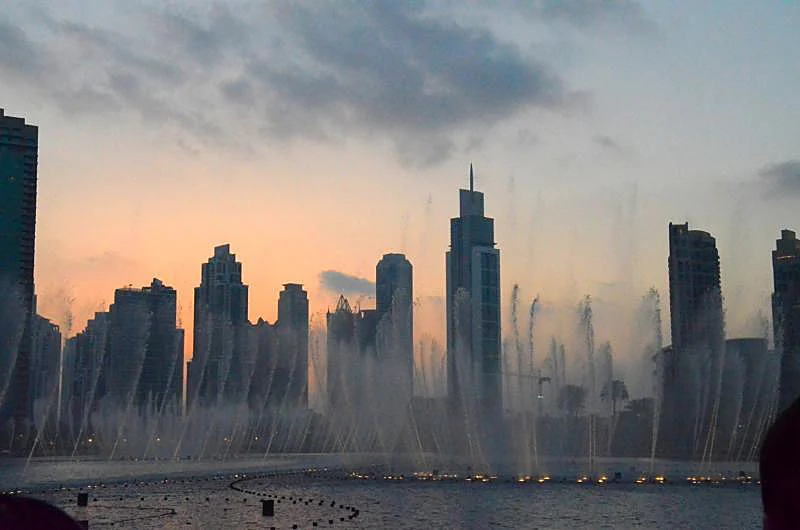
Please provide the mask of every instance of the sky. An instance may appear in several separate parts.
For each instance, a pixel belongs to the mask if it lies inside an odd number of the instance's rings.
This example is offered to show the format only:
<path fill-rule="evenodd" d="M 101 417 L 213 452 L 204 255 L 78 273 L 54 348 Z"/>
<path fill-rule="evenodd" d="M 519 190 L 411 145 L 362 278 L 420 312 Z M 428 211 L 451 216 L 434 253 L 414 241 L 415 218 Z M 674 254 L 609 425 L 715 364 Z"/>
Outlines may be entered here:
<path fill-rule="evenodd" d="M 578 0 L 395 2 L 193 2 L 133 0 L 40 2 L 11 0 L 0 13 L 0 108 L 40 127 L 36 275 L 39 310 L 72 336 L 93 312 L 108 307 L 118 286 L 147 286 L 155 276 L 178 290 L 181 326 L 191 330 L 192 292 L 215 245 L 230 243 L 250 287 L 250 319 L 275 320 L 278 291 L 285 282 L 304 283 L 311 299 L 312 325 L 319 325 L 341 291 L 365 308 L 373 305 L 374 266 L 385 252 L 405 252 L 414 267 L 417 338 L 444 341 L 444 254 L 448 245 L 449 218 L 458 215 L 458 188 L 467 186 L 469 163 L 475 164 L 476 188 L 486 194 L 486 214 L 496 219 L 496 241 L 500 249 L 506 336 L 512 286 L 518 283 L 523 307 L 540 295 L 537 348 L 556 334 L 566 342 L 575 331 L 576 307 L 585 294 L 592 296 L 598 341 L 611 341 L 622 371 L 638 357 L 631 335 L 641 298 L 654 286 L 661 294 L 665 336 L 668 342 L 667 225 L 674 221 L 713 233 L 720 252 L 728 337 L 761 335 L 770 316 L 771 252 L 782 228 L 800 228 L 796 212 L 800 201 L 799 2 Z"/>

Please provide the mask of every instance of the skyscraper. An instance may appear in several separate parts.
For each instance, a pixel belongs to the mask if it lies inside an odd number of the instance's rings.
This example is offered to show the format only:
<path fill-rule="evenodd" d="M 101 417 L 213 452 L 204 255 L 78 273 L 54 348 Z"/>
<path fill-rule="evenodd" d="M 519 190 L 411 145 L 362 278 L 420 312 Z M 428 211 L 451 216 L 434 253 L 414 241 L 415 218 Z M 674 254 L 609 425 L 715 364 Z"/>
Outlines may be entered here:
<path fill-rule="evenodd" d="M 327 387 L 329 409 L 347 410 L 350 414 L 372 406 L 375 403 L 367 403 L 374 393 L 375 386 L 383 383 L 375 380 L 374 364 L 376 349 L 376 332 L 378 325 L 378 315 L 376 310 L 363 310 L 358 308 L 354 311 L 345 297 L 340 295 L 335 311 L 326 315 L 327 331 Z"/>
<path fill-rule="evenodd" d="M 499 414 L 502 410 L 502 395 L 500 345 L 500 256 L 494 240 L 494 220 L 484 216 L 484 193 L 474 191 L 474 178 L 472 166 L 470 166 L 470 189 L 459 189 L 460 215 L 450 221 L 450 249 L 446 254 L 447 291 L 446 295 L 448 352 L 447 357 L 448 394 L 452 402 L 459 404 L 469 400 L 478 402 L 482 409 L 491 414 Z"/>
<path fill-rule="evenodd" d="M 396 399 L 402 399 L 403 403 L 409 403 L 413 394 L 413 274 L 412 265 L 403 254 L 391 253 L 384 255 L 376 267 L 376 290 L 379 343 L 378 352 L 386 368 L 385 378 L 395 386 Z"/>
<path fill-rule="evenodd" d="M 774 290 L 772 297 L 772 307 L 775 347 L 780 356 L 781 361 L 779 387 L 779 410 L 785 409 L 800 396 L 800 244 L 794 231 L 785 229 L 781 231 L 781 238 L 776 241 L 776 250 L 772 251 Z"/>
<path fill-rule="evenodd" d="M 708 232 L 697 230 L 689 230 L 687 223 L 681 225 L 669 223 L 670 252 L 669 259 L 669 279 L 672 341 L 675 348 L 680 351 L 689 351 L 704 347 L 712 349 L 719 345 L 723 335 L 722 320 L 722 301 L 720 291 L 720 262 L 715 240 Z"/>
<path fill-rule="evenodd" d="M 664 360 L 664 412 L 672 415 L 668 424 L 674 426 L 669 433 L 672 438 L 670 451 L 695 457 L 710 457 L 715 448 L 710 442 L 714 439 L 713 418 L 719 409 L 724 355 L 724 330 L 722 300 L 720 285 L 720 263 L 715 239 L 709 233 L 698 230 L 689 230 L 688 223 L 680 224 L 669 223 L 669 255 L 668 259 L 672 342 L 672 354 Z"/>
<path fill-rule="evenodd" d="M 95 313 L 94 317 L 88 321 L 85 329 L 66 342 L 65 347 L 65 352 L 69 352 L 71 359 L 65 355 L 64 366 L 64 387 L 69 389 L 66 393 L 69 399 L 65 403 L 74 425 L 81 426 L 87 425 L 92 414 L 96 409 L 98 401 L 105 396 L 106 390 L 105 378 L 108 373 L 108 358 L 106 354 L 108 338 L 109 313 L 105 311 Z"/>
<path fill-rule="evenodd" d="M 248 286 L 242 283 L 242 265 L 230 251 L 230 244 L 214 247 L 214 255 L 201 267 L 201 284 L 195 289 L 194 304 L 194 331 L 193 356 L 189 366 L 188 400 L 190 404 L 198 400 L 202 404 L 218 403 L 221 399 L 234 400 L 246 398 L 243 377 L 243 352 L 248 320 Z"/>
<path fill-rule="evenodd" d="M 25 123 L 24 118 L 6 116 L 0 107 L 0 392 L 7 396 L 0 405 L 0 425 L 4 425 L 8 415 L 13 416 L 18 424 L 28 423 L 31 415 L 29 395 L 29 367 L 32 344 L 31 321 L 34 288 L 33 283 L 37 184 L 38 128 Z"/>
<path fill-rule="evenodd" d="M 58 398 L 61 349 L 61 335 L 59 327 L 47 319 L 35 313 L 32 322 L 32 352 L 30 364 L 30 376 L 29 380 L 31 404 L 35 406 L 36 402 L 52 403 L 51 409 L 54 414 Z"/>
<path fill-rule="evenodd" d="M 355 385 L 359 384 L 357 371 L 359 365 L 356 361 L 356 344 L 355 315 L 345 296 L 340 296 L 334 312 L 328 311 L 326 315 L 327 337 L 327 360 L 326 375 L 329 412 L 345 407 L 352 401 L 350 393 L 356 390 Z"/>
<path fill-rule="evenodd" d="M 277 320 L 279 365 L 285 381 L 281 381 L 283 388 L 284 404 L 297 407 L 308 408 L 308 346 L 309 324 L 309 303 L 307 293 L 300 284 L 286 283 L 279 296 Z"/>
<path fill-rule="evenodd" d="M 109 322 L 107 352 L 106 394 L 119 406 L 135 405 L 140 406 L 150 405 L 160 409 L 166 402 L 177 406 L 181 401 L 183 377 L 183 330 L 176 328 L 176 291 L 154 278 L 150 286 L 138 289 L 128 287 L 116 290 L 114 301 L 109 312 Z"/>

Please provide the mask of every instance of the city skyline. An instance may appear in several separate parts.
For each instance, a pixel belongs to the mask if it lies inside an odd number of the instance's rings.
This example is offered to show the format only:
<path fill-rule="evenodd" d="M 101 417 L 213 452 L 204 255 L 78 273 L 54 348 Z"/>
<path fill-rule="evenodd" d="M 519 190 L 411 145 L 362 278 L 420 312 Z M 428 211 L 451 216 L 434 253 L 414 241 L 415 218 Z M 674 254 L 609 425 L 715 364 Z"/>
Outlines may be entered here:
<path fill-rule="evenodd" d="M 568 333 L 566 318 L 585 294 L 592 294 L 598 332 L 629 359 L 627 325 L 641 297 L 654 285 L 666 301 L 668 245 L 662 230 L 669 221 L 689 223 L 714 233 L 719 246 L 728 336 L 752 335 L 760 330 L 759 311 L 769 319 L 772 284 L 769 255 L 775 234 L 791 225 L 797 202 L 797 110 L 793 96 L 799 73 L 786 50 L 797 48 L 798 6 L 734 4 L 679 10 L 663 1 L 520 8 L 509 4 L 465 10 L 448 3 L 425 3 L 381 11 L 361 4 L 229 9 L 204 3 L 166 8 L 129 2 L 123 18 L 102 7 L 15 5 L 0 17 L 0 32 L 17 54 L 0 59 L 0 100 L 9 115 L 22 116 L 42 128 L 36 274 L 40 311 L 72 336 L 124 285 L 145 285 L 156 275 L 178 291 L 179 318 L 187 332 L 186 351 L 191 352 L 192 290 L 198 282 L 196 266 L 216 244 L 230 243 L 246 266 L 251 291 L 248 319 L 276 319 L 274 301 L 283 282 L 305 284 L 316 324 L 336 302 L 336 286 L 349 285 L 351 302 L 373 287 L 349 277 L 369 278 L 377 256 L 402 251 L 416 267 L 417 332 L 445 341 L 443 252 L 448 232 L 440 224 L 458 209 L 452 190 L 464 186 L 466 166 L 474 160 L 479 187 L 492 197 L 503 270 L 503 309 L 516 282 L 527 300 L 539 293 L 543 314 L 562 314 L 544 334 Z M 448 41 L 449 55 L 436 56 L 413 44 L 420 34 Z M 285 55 L 264 43 L 263 34 L 274 28 Z M 321 79 L 335 81 L 310 94 L 293 88 L 312 87 Z M 274 54 L 284 57 L 273 69 L 259 70 Z M 357 40 L 361 27 L 364 38 L 387 44 L 370 48 Z M 306 65 L 287 78 L 286 62 Z M 422 89 L 439 86 L 449 98 Z M 354 49 L 376 53 L 347 57 Z M 394 63 L 392 71 L 371 66 Z M 359 70 L 358 57 L 371 68 Z"/>
<path fill-rule="evenodd" d="M 376 282 L 368 279 L 354 276 L 350 276 L 340 273 L 330 274 L 331 277 L 329 281 L 332 283 L 336 282 L 340 282 L 340 288 L 334 291 L 334 287 L 325 288 L 338 296 L 342 296 L 354 293 L 360 293 L 354 302 L 356 311 L 360 311 L 363 313 L 371 313 L 375 311 L 374 309 L 368 309 L 364 310 L 363 306 L 375 305 L 380 298 L 373 295 L 369 295 L 365 294 L 368 289 L 372 290 L 376 289 Z M 725 327 L 724 332 L 726 337 L 730 338 L 745 337 L 758 337 L 757 332 L 740 334 L 732 333 L 727 325 L 723 324 Z M 244 285 L 246 291 L 243 306 L 244 304 L 244 309 L 239 318 L 245 319 L 242 322 L 250 323 L 247 297 L 248 285 Z M 194 355 L 192 351 L 193 346 L 186 344 L 184 347 L 184 358 L 187 364 L 194 359 Z M 217 245 L 214 249 L 215 255 L 221 251 L 224 254 L 230 252 L 230 244 L 227 243 L 223 245 Z M 242 282 L 243 276 L 241 262 L 235 262 L 238 266 L 236 273 L 237 281 Z M 470 190 L 469 191 L 471 194 L 474 178 L 472 163 L 470 164 L 469 171 Z M 80 332 L 83 328 L 72 328 L 72 335 L 63 337 L 66 339 L 74 336 Z M 714 237 L 707 232 L 694 230 L 694 231 L 714 241 Z M 666 315 L 670 315 L 670 304 L 664 304 L 662 309 Z M 670 327 L 667 323 L 662 323 L 662 332 L 669 332 Z M 130 283 L 125 286 L 115 289 L 115 291 L 130 289 L 132 288 L 132 284 Z M 767 329 L 764 319 L 758 321 L 758 324 L 762 326 L 759 331 Z M 183 330 L 189 329 L 196 330 L 194 325 L 187 326 L 185 323 L 180 329 Z M 320 275 L 320 283 L 325 282 L 322 278 L 327 273 L 331 273 L 335 271 L 323 271 Z M 405 256 L 402 254 L 389 253 L 384 255 L 384 258 L 391 256 Z M 419 310 L 421 305 L 419 297 L 418 299 L 417 297 L 415 306 L 416 310 Z M 762 317 L 771 320 L 772 314 L 761 314 Z M 191 394 L 187 386 L 186 390 L 187 400 L 191 398 Z M 793 231 L 785 228 L 781 230 L 781 234 L 788 232 L 789 234 Z M 623 367 L 623 373 L 628 373 L 629 376 L 630 367 Z M 317 318 L 323 315 L 320 311 L 316 313 L 311 316 Z M 260 316 L 252 320 L 260 322 L 265 318 Z M 507 300 L 505 303 L 501 298 L 500 306 L 507 305 Z M 501 338 L 509 336 L 507 331 L 502 334 Z M 415 361 L 420 363 L 420 360 L 415 352 Z M 316 381 L 317 389 L 317 393 L 319 393 L 319 381 Z M 284 284 L 284 287 L 294 285 L 300 285 L 290 283 L 288 284 Z M 314 324 L 314 318 L 312 318 L 308 324 Z M 626 359 L 622 358 L 623 366 L 625 366 Z M 275 318 L 276 326 L 278 316 L 276 313 Z M 665 294 L 671 293 L 669 289 L 667 289 Z M 721 296 L 724 304 L 724 292 Z M 103 310 L 107 310 L 114 305 L 113 304 Z M 568 307 L 566 313 L 571 309 L 575 307 Z M 465 193 L 465 190 L 461 189 L 461 194 Z M 319 326 L 319 321 L 317 320 L 315 325 Z M 186 377 L 188 380 L 188 370 L 187 368 Z M 442 300 L 440 305 L 444 305 L 444 300 Z M 684 223 L 684 229 L 688 224 L 689 223 Z M 665 338 L 670 336 L 665 333 Z M 415 337 L 419 337 L 419 335 L 415 333 Z M 432 339 L 437 340 L 436 335 Z M 719 272 L 717 272 L 717 276 L 720 277 Z M 180 315 L 178 315 L 178 319 L 181 320 Z M 670 227 L 672 227 L 673 223 L 670 223 Z M 232 255 L 234 260 L 236 255 Z M 205 273 L 200 276 L 205 277 Z M 316 399 L 320 399 L 319 394 Z M 637 377 L 634 373 L 633 378 Z M 716 261 L 720 261 L 718 257 Z M 769 339 L 773 339 L 770 335 Z M 435 389 L 433 393 L 437 393 Z M 195 309 L 198 306 L 194 305 Z M 198 317 L 195 314 L 195 319 Z M 443 322 L 446 319 L 442 318 Z M 670 234 L 672 229 L 670 228 Z M 317 404 L 319 407 L 319 402 Z"/>
<path fill-rule="evenodd" d="M 53 436 L 66 428 L 75 439 L 74 452 L 82 444 L 91 451 L 94 435 L 83 430 L 103 428 L 103 412 L 137 409 L 138 420 L 155 413 L 162 418 L 200 417 L 210 410 L 245 409 L 255 422 L 252 442 L 259 442 L 264 416 L 275 431 L 292 426 L 281 438 L 282 449 L 303 445 L 321 404 L 328 421 L 354 436 L 328 438 L 337 451 L 396 450 L 408 443 L 403 433 L 418 411 L 426 415 L 444 403 L 457 420 L 450 423 L 471 459 L 483 465 L 504 452 L 503 422 L 530 413 L 536 426 L 535 401 L 545 399 L 541 382 L 550 381 L 549 405 L 576 419 L 588 400 L 588 455 L 591 462 L 598 453 L 597 435 L 609 453 L 614 443 L 617 401 L 631 399 L 625 382 L 650 383 L 653 394 L 633 392 L 640 409 L 652 408 L 651 420 L 673 426 L 661 439 L 653 432 L 652 452 L 704 461 L 752 454 L 773 415 L 797 397 L 797 330 L 800 245 L 793 230 L 783 229 L 772 253 L 773 276 L 772 317 L 777 350 L 768 350 L 766 317 L 762 318 L 762 336 L 742 338 L 726 335 L 720 257 L 715 237 L 709 232 L 670 222 L 668 261 L 670 326 L 673 343 L 664 348 L 658 291 L 644 298 L 635 335 L 640 356 L 638 366 L 620 368 L 611 342 L 597 343 L 592 296 L 586 295 L 574 317 L 579 344 L 571 343 L 569 334 L 552 335 L 548 358 L 536 362 L 535 321 L 538 296 L 530 304 L 527 345 L 521 343 L 518 286 L 511 293 L 511 330 L 502 335 L 500 255 L 492 218 L 485 216 L 484 193 L 475 190 L 474 167 L 469 165 L 469 189 L 459 189 L 459 215 L 450 219 L 450 246 L 445 252 L 446 280 L 447 347 L 439 351 L 434 341 L 414 347 L 413 338 L 413 267 L 403 253 L 385 253 L 375 266 L 376 308 L 352 307 L 341 293 L 334 312 L 326 312 L 326 349 L 320 350 L 320 329 L 309 334 L 309 299 L 301 283 L 284 283 L 279 299 L 276 323 L 248 320 L 249 285 L 244 282 L 243 266 L 228 244 L 214 246 L 213 255 L 201 264 L 201 281 L 194 290 L 193 355 L 186 367 L 188 383 L 184 394 L 184 330 L 178 326 L 176 291 L 155 277 L 146 288 L 118 287 L 108 312 L 97 312 L 83 333 L 68 338 L 62 355 L 60 329 L 38 314 L 32 279 L 34 248 L 32 229 L 36 211 L 37 128 L 18 118 L 2 116 L 0 187 L 11 200 L 1 209 L 7 258 L 2 268 L 10 324 L 23 320 L 4 337 L 4 414 L 15 418 L 7 432 L 20 447 L 26 446 L 31 426 Z M 434 362 L 439 354 L 446 365 L 446 398 L 430 400 L 430 386 L 415 389 L 414 380 L 432 375 L 441 389 L 443 375 L 420 373 L 415 361 Z M 595 425 L 597 399 L 612 400 L 607 428 Z M 533 385 L 522 384 L 523 378 L 539 378 L 539 388 L 534 399 Z M 564 345 L 577 350 L 568 363 Z M 28 380 L 28 366 L 36 366 L 35 378 Z M 325 375 L 320 377 L 320 359 L 325 358 Z"/>

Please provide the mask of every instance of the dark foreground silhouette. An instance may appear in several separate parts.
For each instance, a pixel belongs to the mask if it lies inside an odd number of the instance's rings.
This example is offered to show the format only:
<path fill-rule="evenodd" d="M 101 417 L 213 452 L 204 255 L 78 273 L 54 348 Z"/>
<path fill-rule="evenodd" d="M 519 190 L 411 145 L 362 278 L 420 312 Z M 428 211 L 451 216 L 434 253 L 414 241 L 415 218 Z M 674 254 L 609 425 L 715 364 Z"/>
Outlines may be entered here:
<path fill-rule="evenodd" d="M 767 530 L 800 529 L 800 399 L 798 399 L 778 417 L 768 431 L 762 446 L 759 466 L 762 500 L 764 512 L 764 528 Z"/>
<path fill-rule="evenodd" d="M 60 509 L 43 501 L 17 495 L 0 495 L 0 530 L 8 530 L 27 529 L 36 530 L 40 529 L 69 530 L 78 530 L 82 528 L 78 523 Z"/>

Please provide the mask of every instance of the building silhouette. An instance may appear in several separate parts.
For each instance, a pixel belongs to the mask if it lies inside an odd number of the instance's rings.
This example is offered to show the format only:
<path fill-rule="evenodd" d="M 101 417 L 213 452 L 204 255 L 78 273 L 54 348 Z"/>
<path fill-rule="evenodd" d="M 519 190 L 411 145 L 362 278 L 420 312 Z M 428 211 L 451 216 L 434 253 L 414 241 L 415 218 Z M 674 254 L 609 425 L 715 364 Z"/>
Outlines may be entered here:
<path fill-rule="evenodd" d="M 786 229 L 781 231 L 781 238 L 776 241 L 776 249 L 772 251 L 772 260 L 774 287 L 772 298 L 773 328 L 776 351 L 780 354 L 779 411 L 783 410 L 800 396 L 800 244 L 794 231 Z"/>
<path fill-rule="evenodd" d="M 667 421 L 661 424 L 674 426 L 665 433 L 665 451 L 676 455 L 709 458 L 716 452 L 714 423 L 720 406 L 724 351 L 724 329 L 720 277 L 720 264 L 715 239 L 707 232 L 689 229 L 688 223 L 677 224 L 669 223 L 669 254 L 668 258 L 672 347 L 664 358 L 664 406 L 662 410 Z"/>
<path fill-rule="evenodd" d="M 245 372 L 249 381 L 247 397 L 250 408 L 257 411 L 284 409 L 289 410 L 308 409 L 308 353 L 309 307 L 307 293 L 300 284 L 288 283 L 280 293 L 278 303 L 278 319 L 273 325 L 260 318 L 257 323 L 249 326 L 249 334 L 246 359 L 248 368 Z"/>
<path fill-rule="evenodd" d="M 252 357 L 252 371 L 247 392 L 247 398 L 250 409 L 257 412 L 278 408 L 282 405 L 285 394 L 285 385 L 278 391 L 279 384 L 275 384 L 276 376 L 280 379 L 278 364 L 279 359 L 278 352 L 278 336 L 276 326 L 260 318 L 255 324 L 251 324 L 248 329 L 248 349 Z"/>
<path fill-rule="evenodd" d="M 51 409 L 54 413 L 58 404 L 58 395 L 60 383 L 61 343 L 62 336 L 58 326 L 40 315 L 34 314 L 32 322 L 32 348 L 30 365 L 29 392 L 31 402 L 30 409 L 35 412 L 37 408 Z"/>
<path fill-rule="evenodd" d="M 371 363 L 375 358 L 375 338 L 378 322 L 377 310 L 353 310 L 345 297 L 340 295 L 334 312 L 326 313 L 327 335 L 327 388 L 329 411 L 355 413 L 360 407 L 368 405 L 365 399 L 369 394 L 369 386 L 375 383 L 369 376 Z"/>
<path fill-rule="evenodd" d="M 780 366 L 779 359 L 767 347 L 767 339 L 763 337 L 729 339 L 725 341 L 725 367 L 723 372 L 722 395 L 717 422 L 718 428 L 717 436 L 722 444 L 718 457 L 731 461 L 751 461 L 757 459 L 766 429 L 774 418 Z"/>
<path fill-rule="evenodd" d="M 106 395 L 105 377 L 109 370 L 107 353 L 109 311 L 96 312 L 87 323 L 85 329 L 66 341 L 64 358 L 63 385 L 62 399 L 71 419 L 71 424 L 79 428 L 87 425 L 92 413 L 96 411 L 99 400 Z"/>
<path fill-rule="evenodd" d="M 17 426 L 26 429 L 30 422 L 29 369 L 32 345 L 31 321 L 34 289 L 34 258 L 37 186 L 38 127 L 24 123 L 25 119 L 5 115 L 0 107 L 0 393 L 6 396 L 0 403 L 0 425 L 6 425 L 8 417 L 13 417 Z"/>
<path fill-rule="evenodd" d="M 327 362 L 326 371 L 328 406 L 329 412 L 346 405 L 350 401 L 348 384 L 357 383 L 356 362 L 351 358 L 355 343 L 355 314 L 345 296 L 340 296 L 334 311 L 328 311 L 326 315 L 327 339 Z"/>
<path fill-rule="evenodd" d="M 471 401 L 490 414 L 500 414 L 502 410 L 502 383 L 500 349 L 500 256 L 494 240 L 494 220 L 484 216 L 484 194 L 474 190 L 473 169 L 470 165 L 470 189 L 459 189 L 460 215 L 450 220 L 450 249 L 446 254 L 446 266 L 447 290 L 446 294 L 447 326 L 447 373 L 448 395 L 453 405 L 462 406 Z"/>
<path fill-rule="evenodd" d="M 384 363 L 384 380 L 391 385 L 391 391 L 395 399 L 410 404 L 413 393 L 414 352 L 413 347 L 413 272 L 412 265 L 403 254 L 389 253 L 383 256 L 376 266 L 376 308 L 378 321 L 378 353 Z"/>
<path fill-rule="evenodd" d="M 277 368 L 280 372 L 280 378 L 276 378 L 278 395 L 283 395 L 282 401 L 285 406 L 308 408 L 308 348 L 309 326 L 309 303 L 307 293 L 301 284 L 288 283 L 283 285 L 284 289 L 280 293 L 278 303 L 278 319 L 276 323 L 278 338 L 278 357 Z"/>
<path fill-rule="evenodd" d="M 158 279 L 153 279 L 150 286 L 139 289 L 128 287 L 115 290 L 114 304 L 110 307 L 107 343 L 107 371 L 105 375 L 105 394 L 117 407 L 127 407 L 132 405 L 153 407 L 158 410 L 169 404 L 176 406 L 181 403 L 183 382 L 183 330 L 176 327 L 177 299 L 175 290 L 165 285 Z"/>
<path fill-rule="evenodd" d="M 194 331 L 193 356 L 188 369 L 188 404 L 212 405 L 222 402 L 236 402 L 246 398 L 245 378 L 243 373 L 246 369 L 248 314 L 248 286 L 242 283 L 242 265 L 230 251 L 230 244 L 214 247 L 214 255 L 201 267 L 201 282 L 194 292 Z"/>

